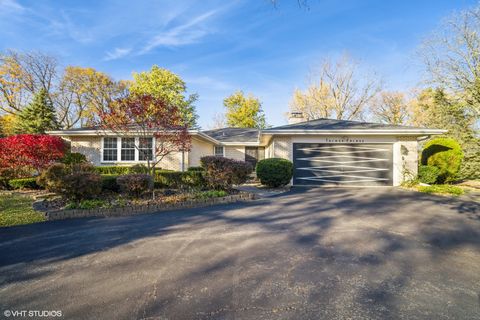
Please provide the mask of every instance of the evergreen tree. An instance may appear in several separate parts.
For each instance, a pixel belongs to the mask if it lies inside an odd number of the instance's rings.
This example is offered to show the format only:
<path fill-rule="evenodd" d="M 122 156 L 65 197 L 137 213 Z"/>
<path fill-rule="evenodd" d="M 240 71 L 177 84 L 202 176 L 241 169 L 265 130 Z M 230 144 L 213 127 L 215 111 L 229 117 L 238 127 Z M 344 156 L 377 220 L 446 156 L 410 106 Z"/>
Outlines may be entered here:
<path fill-rule="evenodd" d="M 17 133 L 34 134 L 40 134 L 45 133 L 45 131 L 58 129 L 58 124 L 54 107 L 45 89 L 41 89 L 34 97 L 32 102 L 19 113 L 16 128 Z"/>

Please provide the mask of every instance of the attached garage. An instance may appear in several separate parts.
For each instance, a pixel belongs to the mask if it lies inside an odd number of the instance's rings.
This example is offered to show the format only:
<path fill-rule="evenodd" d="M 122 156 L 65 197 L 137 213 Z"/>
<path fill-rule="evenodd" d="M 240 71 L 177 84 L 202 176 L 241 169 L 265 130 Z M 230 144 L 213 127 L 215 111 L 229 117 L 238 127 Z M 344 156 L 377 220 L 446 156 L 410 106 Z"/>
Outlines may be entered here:
<path fill-rule="evenodd" d="M 285 158 L 293 161 L 294 169 L 291 184 L 299 186 L 327 186 L 350 187 L 379 186 L 397 186 L 404 182 L 417 176 L 418 160 L 418 140 L 423 140 L 432 135 L 445 133 L 445 130 L 354 121 L 327 119 L 318 119 L 309 121 L 295 122 L 288 125 L 266 129 L 261 132 L 263 138 L 266 142 L 266 155 L 270 157 Z"/>
<path fill-rule="evenodd" d="M 331 186 L 393 186 L 393 144 L 333 144 L 311 143 L 293 143 L 293 158 L 294 168 L 293 185 Z"/>

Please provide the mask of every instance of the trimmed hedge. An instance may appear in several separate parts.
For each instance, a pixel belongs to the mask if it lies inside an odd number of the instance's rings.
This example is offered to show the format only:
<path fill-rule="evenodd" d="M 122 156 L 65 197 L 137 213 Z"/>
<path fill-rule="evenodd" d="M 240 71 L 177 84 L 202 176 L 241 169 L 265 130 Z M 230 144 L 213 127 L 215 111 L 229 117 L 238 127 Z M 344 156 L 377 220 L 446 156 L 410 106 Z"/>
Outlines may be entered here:
<path fill-rule="evenodd" d="M 124 166 L 96 166 L 95 168 L 95 172 L 96 172 L 103 175 L 125 175 L 130 173 L 130 167 Z"/>
<path fill-rule="evenodd" d="M 289 160 L 280 158 L 270 158 L 268 159 L 261 160 L 257 163 L 256 170 L 257 176 L 262 184 L 271 187 L 278 187 L 283 186 L 289 183 L 292 177 L 293 173 L 293 164 Z"/>
<path fill-rule="evenodd" d="M 437 181 L 437 183 L 447 183 L 455 181 L 457 178 L 464 155 L 460 145 L 457 141 L 451 138 L 436 138 L 427 142 L 422 152 L 422 156 L 421 161 L 422 165 L 436 166 L 440 171 Z"/>
<path fill-rule="evenodd" d="M 13 179 L 9 180 L 8 185 L 13 189 L 40 189 L 41 187 L 37 184 L 35 176 L 30 178 L 25 178 Z"/>
<path fill-rule="evenodd" d="M 155 177 L 155 187 L 160 188 L 170 188 L 174 189 L 183 188 L 202 188 L 205 184 L 204 173 L 201 171 L 190 171 L 182 172 L 165 170 L 161 170 L 156 172 Z"/>
<path fill-rule="evenodd" d="M 190 167 L 186 170 L 189 171 L 205 171 L 205 169 L 201 167 Z"/>
<path fill-rule="evenodd" d="M 141 164 L 135 164 L 137 165 L 129 166 L 96 166 L 95 168 L 95 172 L 96 172 L 103 175 L 103 174 L 108 175 L 116 175 L 139 174 L 146 174 L 148 173 L 148 169 L 145 165 Z M 155 170 L 156 172 L 160 171 L 164 171 L 162 169 L 157 167 Z"/>
<path fill-rule="evenodd" d="M 418 177 L 420 182 L 428 184 L 435 184 L 437 181 L 440 174 L 440 169 L 434 166 L 425 165 L 421 165 L 418 169 Z"/>

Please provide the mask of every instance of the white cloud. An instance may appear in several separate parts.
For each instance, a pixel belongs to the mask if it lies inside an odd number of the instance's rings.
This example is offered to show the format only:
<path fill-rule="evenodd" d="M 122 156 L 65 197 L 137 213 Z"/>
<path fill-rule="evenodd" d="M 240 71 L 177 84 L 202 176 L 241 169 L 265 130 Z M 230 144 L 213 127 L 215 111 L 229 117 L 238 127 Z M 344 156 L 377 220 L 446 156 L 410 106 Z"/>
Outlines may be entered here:
<path fill-rule="evenodd" d="M 140 54 L 146 53 L 157 47 L 164 46 L 178 46 L 185 45 L 197 42 L 198 40 L 211 32 L 201 24 L 206 21 L 217 13 L 219 9 L 215 10 L 212 10 L 196 17 L 187 23 L 175 27 L 161 32 L 150 40 L 140 51 Z"/>
<path fill-rule="evenodd" d="M 15 0 L 0 0 L 0 13 L 1 13 L 21 12 L 25 10 L 26 9 Z"/>
<path fill-rule="evenodd" d="M 132 50 L 131 48 L 116 48 L 111 52 L 106 52 L 106 55 L 104 59 L 106 61 L 115 60 L 123 57 L 129 54 Z"/>

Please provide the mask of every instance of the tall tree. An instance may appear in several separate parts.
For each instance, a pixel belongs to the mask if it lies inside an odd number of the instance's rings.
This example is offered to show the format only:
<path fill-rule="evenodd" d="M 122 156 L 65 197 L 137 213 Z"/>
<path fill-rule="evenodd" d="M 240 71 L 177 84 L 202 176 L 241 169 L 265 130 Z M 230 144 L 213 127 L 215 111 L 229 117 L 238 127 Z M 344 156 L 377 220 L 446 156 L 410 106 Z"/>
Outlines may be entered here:
<path fill-rule="evenodd" d="M 223 104 L 226 109 L 226 124 L 231 127 L 248 128 L 257 128 L 262 129 L 267 127 L 267 125 L 264 112 L 263 112 L 260 100 L 251 94 L 246 97 L 242 91 L 237 91 L 223 100 Z"/>
<path fill-rule="evenodd" d="M 13 114 L 19 111 L 28 104 L 34 94 L 44 88 L 49 95 L 49 99 L 51 99 L 50 94 L 54 89 L 57 73 L 58 62 L 54 57 L 38 52 L 27 52 L 23 53 L 11 50 L 0 54 L 0 109 L 5 112 Z"/>
<path fill-rule="evenodd" d="M 190 128 L 198 128 L 197 121 L 198 117 L 194 103 L 198 100 L 198 95 L 196 94 L 187 95 L 187 88 L 185 83 L 179 76 L 168 70 L 154 65 L 149 72 L 134 73 L 133 76 L 134 80 L 130 84 L 129 90 L 131 94 L 140 95 L 150 95 L 170 103 L 178 107 L 182 115 L 183 122 Z"/>
<path fill-rule="evenodd" d="M 295 90 L 290 106 L 291 111 L 299 111 L 303 113 L 308 120 L 320 118 L 332 118 L 348 120 L 361 118 L 363 112 L 375 96 L 380 90 L 380 83 L 375 78 L 361 71 L 358 63 L 353 60 L 348 55 L 344 55 L 337 60 L 325 60 L 319 69 L 312 72 L 306 91 Z"/>
<path fill-rule="evenodd" d="M 63 128 L 67 129 L 79 125 L 81 126 L 94 124 L 94 118 L 98 111 L 104 108 L 116 98 L 124 97 L 126 94 L 127 83 L 123 81 L 116 82 L 108 75 L 95 69 L 75 66 L 67 66 L 60 81 L 58 90 L 54 95 L 59 117 L 59 121 Z"/>
<path fill-rule="evenodd" d="M 449 131 L 444 135 L 458 140 L 465 154 L 464 162 L 461 169 L 461 176 L 465 178 L 480 177 L 480 141 L 476 127 L 476 116 L 466 102 L 454 96 L 447 95 L 443 89 L 428 89 L 421 91 L 411 104 L 411 123 L 416 126 L 445 129 Z"/>
<path fill-rule="evenodd" d="M 18 114 L 18 120 L 16 124 L 16 132 L 24 134 L 42 134 L 49 130 L 59 129 L 55 110 L 46 90 L 42 88 L 34 97 L 33 101 Z"/>
<path fill-rule="evenodd" d="M 479 51 L 480 45 L 480 4 L 475 7 L 461 12 L 451 16 L 432 36 L 425 40 L 420 51 L 421 56 L 424 61 L 432 82 L 439 86 L 444 87 L 463 98 L 477 115 L 477 118 L 480 114 L 480 55 Z"/>
<path fill-rule="evenodd" d="M 408 107 L 408 103 L 406 99 L 404 94 L 400 92 L 396 92 L 382 91 L 373 99 L 371 104 L 370 111 L 373 115 L 375 119 L 381 122 L 390 124 L 399 125 L 404 125 L 407 123 L 409 112 Z"/>

